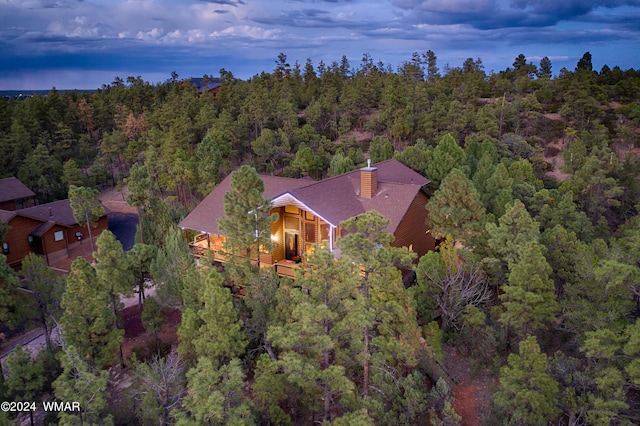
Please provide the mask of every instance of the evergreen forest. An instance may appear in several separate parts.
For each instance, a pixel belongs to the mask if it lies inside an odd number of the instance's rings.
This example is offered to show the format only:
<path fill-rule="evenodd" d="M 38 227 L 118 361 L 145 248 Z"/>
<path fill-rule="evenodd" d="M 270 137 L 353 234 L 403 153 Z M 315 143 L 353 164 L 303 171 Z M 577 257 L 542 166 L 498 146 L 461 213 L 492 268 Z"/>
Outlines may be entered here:
<path fill-rule="evenodd" d="M 105 230 L 96 241 L 93 263 L 77 257 L 67 275 L 55 274 L 39 256 L 29 255 L 18 272 L 8 267 L 0 253 L 0 320 L 4 329 L 43 327 L 47 347 L 36 354 L 18 346 L 0 365 L 0 401 L 80 401 L 80 411 L 22 413 L 20 418 L 33 424 L 90 425 L 310 425 L 314 424 L 357 425 L 632 425 L 640 421 L 640 70 L 605 66 L 596 71 L 587 51 L 573 69 L 553 70 L 549 57 L 533 63 L 521 53 L 506 70 L 487 73 L 480 58 L 468 58 L 459 66 L 440 64 L 434 51 L 413 54 L 394 69 L 365 54 L 357 64 L 344 57 L 331 63 L 289 63 L 284 52 L 274 60 L 274 69 L 243 81 L 225 69 L 203 79 L 222 83 L 217 93 L 202 92 L 175 73 L 159 85 L 136 77 L 116 78 L 93 93 L 51 90 L 45 96 L 0 100 L 0 178 L 14 176 L 34 191 L 39 203 L 64 199 L 84 188 L 88 194 L 115 188 L 138 211 L 140 222 L 135 245 L 126 252 L 111 232 Z M 269 211 L 259 174 L 324 179 L 393 157 L 429 179 L 427 209 L 432 234 L 440 241 L 439 249 L 417 259 L 409 249 L 393 247 L 385 218 L 373 211 L 340 224 L 349 232 L 338 240 L 340 258 L 320 247 L 307 257 L 295 280 L 278 277 L 272 270 L 254 265 L 248 255 L 259 231 L 269 232 L 271 217 L 255 218 L 251 211 Z M 224 247 L 233 259 L 223 266 L 192 257 L 185 233 L 175 225 L 231 172 L 231 188 L 220 225 L 234 243 Z M 142 325 L 154 339 L 125 356 L 121 296 L 140 295 Z M 179 312 L 175 342 L 160 338 L 170 312 Z M 0 424 L 12 424 L 18 413 L 0 412 Z M 60 328 L 64 345 L 51 338 L 52 329 Z M 142 299 L 151 282 L 156 295 Z M 0 221 L 0 237 L 8 228 Z"/>

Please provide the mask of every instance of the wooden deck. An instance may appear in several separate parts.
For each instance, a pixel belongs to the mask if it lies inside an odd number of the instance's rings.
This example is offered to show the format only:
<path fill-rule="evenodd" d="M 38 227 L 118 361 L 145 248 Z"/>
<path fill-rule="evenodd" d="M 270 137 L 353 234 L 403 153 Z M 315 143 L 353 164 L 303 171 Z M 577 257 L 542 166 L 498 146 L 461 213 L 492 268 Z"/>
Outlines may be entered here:
<path fill-rule="evenodd" d="M 292 261 L 286 260 L 274 261 L 271 254 L 265 253 L 260 256 L 260 267 L 265 268 L 274 268 L 279 276 L 294 279 L 296 274 L 296 270 L 300 268 L 301 264 L 296 263 Z M 226 263 L 227 260 L 220 250 L 212 249 L 208 247 L 206 238 L 197 239 L 193 242 L 188 244 L 195 257 L 208 259 L 212 262 L 221 263 Z M 252 258 L 252 262 L 258 263 L 258 258 Z"/>

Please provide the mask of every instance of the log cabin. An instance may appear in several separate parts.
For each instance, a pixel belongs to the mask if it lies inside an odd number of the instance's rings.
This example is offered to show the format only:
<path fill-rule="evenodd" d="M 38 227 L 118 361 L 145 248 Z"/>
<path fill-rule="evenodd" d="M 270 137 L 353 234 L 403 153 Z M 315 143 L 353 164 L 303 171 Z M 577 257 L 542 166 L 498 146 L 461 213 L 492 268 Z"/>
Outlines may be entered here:
<path fill-rule="evenodd" d="M 0 220 L 9 224 L 9 229 L 2 242 L 2 252 L 7 258 L 7 262 L 11 267 L 19 269 L 24 258 L 30 253 L 35 253 L 43 257 L 49 266 L 62 259 L 70 257 L 70 250 L 77 245 L 82 243 L 84 239 L 88 238 L 86 226 L 79 225 L 73 215 L 69 199 L 53 202 L 11 211 L 7 210 L 0 210 Z M 108 229 L 108 222 L 106 210 L 104 215 L 100 218 L 92 229 L 94 239 L 98 237 L 102 231 Z"/>
<path fill-rule="evenodd" d="M 272 213 L 278 213 L 278 220 L 272 224 L 271 235 L 273 250 L 256 259 L 262 267 L 274 267 L 281 276 L 293 277 L 298 266 L 296 262 L 301 256 L 313 250 L 315 244 L 322 244 L 337 256 L 341 255 L 335 241 L 342 235 L 340 222 L 374 209 L 390 221 L 386 230 L 395 236 L 392 246 L 407 247 L 420 257 L 437 246 L 426 224 L 427 214 L 425 207 L 428 200 L 425 187 L 430 181 L 396 160 L 391 159 L 334 177 L 318 181 L 307 178 L 297 179 L 261 175 L 265 189 L 263 196 L 272 202 Z M 189 244 L 195 256 L 210 256 L 214 261 L 224 263 L 223 246 L 225 239 L 218 226 L 218 218 L 224 217 L 224 194 L 230 190 L 230 174 L 178 225 L 185 231 L 193 231 Z"/>
<path fill-rule="evenodd" d="M 0 179 L 0 210 L 13 211 L 35 205 L 34 201 L 35 193 L 15 177 L 9 177 L 7 178 Z"/>

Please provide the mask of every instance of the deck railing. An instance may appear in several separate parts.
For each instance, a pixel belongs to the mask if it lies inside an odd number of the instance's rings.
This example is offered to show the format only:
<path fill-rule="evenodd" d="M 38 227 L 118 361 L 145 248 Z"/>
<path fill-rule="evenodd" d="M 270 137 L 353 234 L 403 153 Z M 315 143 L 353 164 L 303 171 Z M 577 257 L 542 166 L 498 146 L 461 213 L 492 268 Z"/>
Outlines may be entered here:
<path fill-rule="evenodd" d="M 272 255 L 267 253 L 260 254 L 260 266 L 265 268 L 272 267 L 275 269 L 279 276 L 294 279 L 296 270 L 300 267 L 300 264 L 287 261 L 282 262 L 274 261 Z M 189 243 L 190 249 L 194 256 L 201 258 L 206 258 L 210 259 L 214 262 L 225 263 L 227 260 L 220 250 L 215 250 L 211 249 L 206 246 L 206 237 L 199 241 L 197 240 L 193 243 Z M 257 264 L 258 259 L 253 255 L 251 261 Z M 205 240 L 205 244 L 201 243 Z"/>

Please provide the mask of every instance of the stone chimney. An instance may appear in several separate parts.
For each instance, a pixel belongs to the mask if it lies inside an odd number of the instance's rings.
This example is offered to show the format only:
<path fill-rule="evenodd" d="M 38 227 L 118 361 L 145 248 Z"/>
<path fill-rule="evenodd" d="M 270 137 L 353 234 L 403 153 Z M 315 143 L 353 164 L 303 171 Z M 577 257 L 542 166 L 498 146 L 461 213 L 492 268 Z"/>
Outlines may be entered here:
<path fill-rule="evenodd" d="M 371 166 L 371 161 L 369 158 L 367 167 L 360 169 L 360 196 L 363 198 L 371 198 L 377 193 L 378 185 L 378 169 Z"/>

